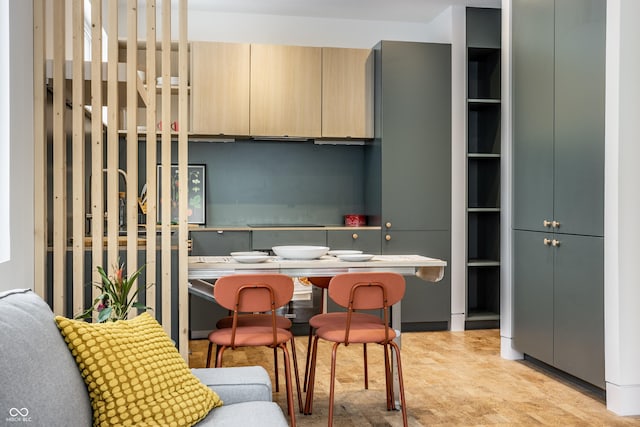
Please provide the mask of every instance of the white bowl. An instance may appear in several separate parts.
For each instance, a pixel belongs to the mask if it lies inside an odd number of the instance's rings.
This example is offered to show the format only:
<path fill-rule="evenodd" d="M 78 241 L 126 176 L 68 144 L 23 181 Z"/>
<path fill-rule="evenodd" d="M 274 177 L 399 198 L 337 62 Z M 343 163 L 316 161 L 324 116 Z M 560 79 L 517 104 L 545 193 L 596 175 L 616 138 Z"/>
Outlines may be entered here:
<path fill-rule="evenodd" d="M 319 246 L 300 246 L 292 245 L 290 246 L 274 246 L 272 249 L 274 253 L 280 257 L 287 259 L 302 260 L 309 260 L 318 258 L 328 253 L 329 247 Z"/>

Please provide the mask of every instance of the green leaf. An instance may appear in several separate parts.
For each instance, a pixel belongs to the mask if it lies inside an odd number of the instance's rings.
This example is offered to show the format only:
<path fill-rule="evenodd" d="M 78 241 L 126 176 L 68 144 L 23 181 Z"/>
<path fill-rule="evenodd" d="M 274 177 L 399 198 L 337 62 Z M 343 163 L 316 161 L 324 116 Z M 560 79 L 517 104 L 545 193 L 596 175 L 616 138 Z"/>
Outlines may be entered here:
<path fill-rule="evenodd" d="M 107 307 L 100 312 L 98 316 L 98 321 L 99 323 L 103 323 L 107 321 L 110 317 L 112 312 L 112 307 Z"/>

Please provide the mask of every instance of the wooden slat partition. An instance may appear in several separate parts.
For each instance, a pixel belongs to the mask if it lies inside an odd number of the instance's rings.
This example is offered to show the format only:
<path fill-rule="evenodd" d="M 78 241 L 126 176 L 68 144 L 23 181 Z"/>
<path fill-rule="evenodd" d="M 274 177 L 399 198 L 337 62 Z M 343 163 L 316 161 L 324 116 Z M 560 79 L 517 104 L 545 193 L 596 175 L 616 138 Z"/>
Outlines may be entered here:
<path fill-rule="evenodd" d="M 189 113 L 188 90 L 189 48 L 187 38 L 187 0 L 179 0 L 178 74 L 178 118 L 171 117 L 175 101 L 171 86 L 172 67 L 171 1 L 162 1 L 162 31 L 160 45 L 156 34 L 157 14 L 156 0 L 146 0 L 146 62 L 138 65 L 138 12 L 140 0 L 127 0 L 126 84 L 126 104 L 118 98 L 121 84 L 118 32 L 119 1 L 109 1 L 103 18 L 103 0 L 91 0 L 91 60 L 90 65 L 91 139 L 86 139 L 85 81 L 83 0 L 72 0 L 72 26 L 65 25 L 65 0 L 50 0 L 54 14 L 51 35 L 45 33 L 46 0 L 34 0 L 34 62 L 36 187 L 47 188 L 47 169 L 51 170 L 54 194 L 36 198 L 35 251 L 34 256 L 36 291 L 47 298 L 47 251 L 50 244 L 53 248 L 52 275 L 53 290 L 50 302 L 57 314 L 70 315 L 84 310 L 85 271 L 90 269 L 93 282 L 101 280 L 95 267 L 102 266 L 112 274 L 121 250 L 119 235 L 119 195 L 123 168 L 126 174 L 127 273 L 131 275 L 139 266 L 138 248 L 138 179 L 146 179 L 146 284 L 157 284 L 146 289 L 146 302 L 168 333 L 177 325 L 180 351 L 186 360 L 188 345 L 188 234 L 187 197 L 179 197 L 177 239 L 172 238 L 174 230 L 171 221 L 171 166 L 177 162 L 179 175 L 187 178 Z M 53 120 L 52 160 L 47 159 L 46 122 L 45 40 L 49 35 L 53 38 L 52 64 Z M 72 31 L 72 48 L 71 100 L 65 88 L 69 77 L 65 75 L 65 41 L 68 28 Z M 146 151 L 139 156 L 138 112 L 138 96 L 145 102 Z M 67 142 L 64 116 L 69 100 L 72 111 L 72 170 L 67 170 Z M 67 298 L 66 259 L 69 237 L 72 237 L 73 295 L 72 305 Z M 120 151 L 121 107 L 126 107 L 126 153 Z M 52 241 L 47 242 L 47 197 L 52 197 L 53 226 Z M 178 159 L 172 158 L 172 121 L 178 120 Z M 106 75 L 103 70 L 102 28 L 106 27 L 108 37 Z M 91 238 L 91 263 L 85 264 L 86 238 L 88 231 Z M 172 277 L 178 279 L 178 298 L 172 298 Z M 156 77 L 159 68 L 163 79 L 159 97 L 156 89 Z M 181 179 L 178 190 L 180 195 L 187 194 L 187 179 Z M 85 229 L 85 216 L 88 205 L 91 212 L 90 231 Z M 137 74 L 138 68 L 145 68 L 146 85 L 142 84 Z M 163 122 L 159 148 L 156 127 L 157 121 Z M 139 177 L 139 164 L 146 162 L 146 177 Z M 106 84 L 106 130 L 103 118 L 105 80 Z M 160 151 L 161 178 L 157 177 L 158 147 Z M 172 260 L 178 259 L 177 274 L 172 274 Z M 72 196 L 72 212 L 67 213 L 67 198 Z M 85 189 L 86 177 L 90 176 L 90 192 Z M 75 313 L 66 313 L 66 307 L 72 307 Z M 97 289 L 93 288 L 93 299 L 99 295 Z M 157 202 L 164 199 L 160 213 Z M 71 224 L 71 236 L 67 229 L 68 220 Z M 162 64 L 156 64 L 159 51 Z M 157 114 L 160 99 L 161 117 Z M 162 265 L 156 266 L 159 254 Z M 171 318 L 177 310 L 179 318 Z M 156 237 L 159 229 L 160 246 Z M 89 157 L 91 165 L 84 164 Z M 126 165 L 120 161 L 126 157 Z"/>
<path fill-rule="evenodd" d="M 146 215 L 146 259 L 147 263 L 146 272 L 147 284 L 154 284 L 146 289 L 146 305 L 152 309 L 152 313 L 157 319 L 156 302 L 156 255 L 157 191 L 157 177 L 156 173 L 157 153 L 157 135 L 155 130 L 157 101 L 155 92 L 156 70 L 156 0 L 148 0 L 146 14 L 146 81 L 147 85 L 146 136 L 147 188 Z"/>
<path fill-rule="evenodd" d="M 34 25 L 33 35 L 34 39 L 33 43 L 34 85 L 34 201 L 34 291 L 44 299 L 47 294 L 46 289 L 47 277 L 46 273 L 47 259 L 47 222 L 48 194 L 43 189 L 47 188 L 47 139 L 45 121 L 46 91 L 45 68 L 45 0 L 33 0 L 33 13 Z"/>
<path fill-rule="evenodd" d="M 118 71 L 118 1 L 108 1 L 108 12 L 107 33 L 108 37 L 107 92 L 107 177 L 107 248 L 109 269 L 105 267 L 105 271 L 113 272 L 113 268 L 118 261 L 119 251 L 118 243 L 119 227 L 119 146 L 118 130 L 119 126 Z"/>
<path fill-rule="evenodd" d="M 84 122 L 85 118 L 84 95 L 84 0 L 73 0 L 72 9 L 72 26 L 73 30 L 72 39 L 73 57 L 72 86 L 72 219 L 72 233 L 73 273 L 72 277 L 73 297 L 73 315 L 82 312 L 84 308 L 84 271 L 85 203 L 85 157 Z"/>
<path fill-rule="evenodd" d="M 66 267 L 67 223 L 66 195 L 67 197 L 66 176 L 67 172 L 66 151 L 65 108 L 66 101 L 65 86 L 65 5 L 65 0 L 55 0 L 53 6 L 53 16 L 55 24 L 53 28 L 53 168 L 52 172 L 53 188 L 53 311 L 58 314 L 66 315 Z"/>
<path fill-rule="evenodd" d="M 103 171 L 104 165 L 103 149 L 104 151 L 102 107 L 103 105 L 102 84 L 103 77 L 102 68 L 102 0 L 92 0 L 92 32 L 91 49 L 92 53 L 91 60 L 91 103 L 92 107 L 91 130 L 91 207 L 92 263 L 91 267 L 92 275 L 92 280 L 95 284 L 100 281 L 100 276 L 96 268 L 98 266 L 103 266 L 104 262 L 103 238 L 104 234 L 104 193 L 103 189 L 104 179 Z M 99 289 L 93 285 L 93 300 L 99 296 Z"/>
<path fill-rule="evenodd" d="M 180 178 L 179 183 L 179 214 L 178 257 L 178 280 L 179 346 L 180 352 L 184 359 L 188 360 L 189 319 L 188 300 L 188 227 L 187 213 L 188 205 L 188 169 L 188 139 L 187 130 L 189 121 L 188 112 L 188 63 L 189 65 L 187 38 L 187 0 L 179 0 L 179 43 L 178 47 L 179 61 L 179 69 L 178 108 L 179 116 L 178 121 L 179 125 L 178 156 L 179 174 Z"/>
<path fill-rule="evenodd" d="M 127 31 L 128 35 L 126 49 L 127 67 L 126 71 L 127 85 L 126 123 L 127 131 L 126 143 L 127 147 L 126 154 L 127 158 L 126 162 L 127 180 L 126 191 L 127 211 L 126 215 L 127 237 L 127 273 L 132 274 L 138 267 L 137 245 L 138 231 L 138 202 L 137 198 L 138 192 L 138 147 L 137 114 L 138 95 L 137 82 L 137 40 L 138 36 L 137 17 L 137 0 L 128 0 L 127 7 Z M 132 310 L 131 315 L 137 314 L 136 310 Z M 131 294 L 135 291 L 135 287 L 131 289 Z"/>
<path fill-rule="evenodd" d="M 171 208 L 170 204 L 171 196 L 170 190 L 171 180 L 171 89 L 170 85 L 171 69 L 171 2 L 164 0 L 162 4 L 162 31 L 161 54 L 162 72 L 161 103 L 162 109 L 161 154 L 162 175 L 161 180 L 161 226 L 162 292 L 162 324 L 166 332 L 171 336 L 171 283 Z"/>

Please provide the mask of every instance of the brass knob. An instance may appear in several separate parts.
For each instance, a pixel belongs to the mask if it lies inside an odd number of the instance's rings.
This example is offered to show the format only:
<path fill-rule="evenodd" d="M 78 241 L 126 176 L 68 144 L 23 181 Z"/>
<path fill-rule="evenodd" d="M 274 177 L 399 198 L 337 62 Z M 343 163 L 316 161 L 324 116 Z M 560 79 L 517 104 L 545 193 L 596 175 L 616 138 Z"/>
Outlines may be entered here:
<path fill-rule="evenodd" d="M 359 237 L 357 233 L 353 233 L 352 236 L 352 238 L 355 240 L 359 238 L 357 237 Z"/>
<path fill-rule="evenodd" d="M 543 220 L 543 225 L 544 227 L 548 227 L 551 226 L 552 222 L 548 220 L 544 219 L 546 220 Z"/>
<path fill-rule="evenodd" d="M 545 246 L 546 244 L 547 246 L 551 244 L 551 240 L 547 238 L 544 238 L 543 242 Z"/>
<path fill-rule="evenodd" d="M 391 228 L 392 224 L 391 222 L 386 222 L 385 225 L 386 228 Z"/>
<path fill-rule="evenodd" d="M 559 240 L 553 239 L 551 243 L 551 244 L 553 247 L 557 247 L 561 245 L 560 244 L 561 242 Z"/>
<path fill-rule="evenodd" d="M 386 242 L 387 241 L 390 241 L 391 239 L 391 237 L 388 233 L 385 237 Z"/>
<path fill-rule="evenodd" d="M 554 228 L 559 228 L 560 226 L 560 222 L 554 220 L 553 222 L 552 220 L 551 226 Z"/>

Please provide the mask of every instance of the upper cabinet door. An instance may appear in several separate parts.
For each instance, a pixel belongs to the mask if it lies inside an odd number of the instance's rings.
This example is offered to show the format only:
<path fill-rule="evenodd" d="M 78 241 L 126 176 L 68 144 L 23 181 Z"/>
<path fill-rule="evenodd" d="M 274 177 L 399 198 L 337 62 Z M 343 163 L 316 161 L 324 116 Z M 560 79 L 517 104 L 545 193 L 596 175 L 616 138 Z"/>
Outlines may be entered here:
<path fill-rule="evenodd" d="M 192 42 L 191 47 L 192 64 L 191 69 L 192 132 L 201 134 L 220 135 L 249 135 L 249 124 L 250 44 L 221 43 L 215 42 Z"/>
<path fill-rule="evenodd" d="M 373 138 L 374 134 L 373 121 L 373 95 L 374 69 L 373 52 L 368 49 L 322 48 L 322 136 L 332 138 Z"/>
<path fill-rule="evenodd" d="M 513 124 L 514 128 L 513 143 L 513 210 L 513 225 L 514 229 L 549 231 L 543 225 L 543 220 L 553 221 L 553 217 L 554 93 L 554 5 L 553 0 L 532 1 L 528 0 L 514 0 L 513 7 L 512 57 L 513 61 Z"/>
<path fill-rule="evenodd" d="M 563 233 L 603 236 L 604 230 L 604 140 L 605 118 L 605 31 L 606 2 L 599 0 L 562 0 L 555 2 L 555 126 L 554 220 L 560 223 L 559 231 Z"/>
<path fill-rule="evenodd" d="M 266 45 L 256 45 L 251 45 L 250 134 L 256 136 L 321 137 L 321 94 L 322 52 L 321 48 L 292 46 Z"/>

